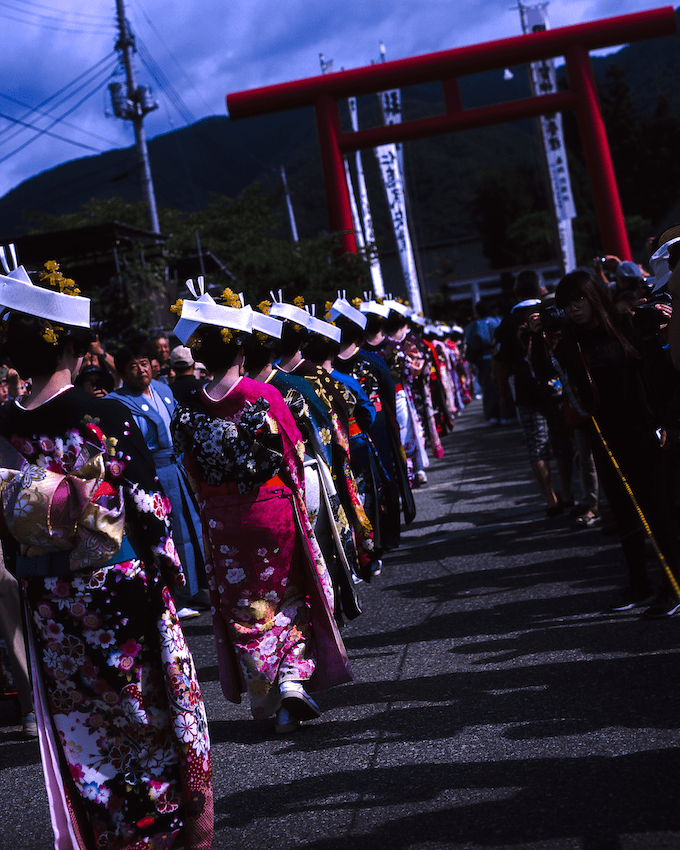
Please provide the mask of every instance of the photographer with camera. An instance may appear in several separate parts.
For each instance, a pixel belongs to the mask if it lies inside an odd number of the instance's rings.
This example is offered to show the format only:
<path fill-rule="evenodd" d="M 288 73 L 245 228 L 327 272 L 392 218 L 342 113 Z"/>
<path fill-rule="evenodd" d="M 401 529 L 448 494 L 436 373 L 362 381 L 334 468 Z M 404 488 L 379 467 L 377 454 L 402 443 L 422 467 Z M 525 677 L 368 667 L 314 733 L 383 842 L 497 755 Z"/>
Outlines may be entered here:
<path fill-rule="evenodd" d="M 514 293 L 518 300 L 511 312 L 500 324 L 495 333 L 496 347 L 494 357 L 501 402 L 502 415 L 506 418 L 511 395 L 509 388 L 509 378 L 514 375 L 515 402 L 524 433 L 532 469 L 545 500 L 546 516 L 553 517 L 562 514 L 565 507 L 573 507 L 574 501 L 571 492 L 573 449 L 562 411 L 560 385 L 552 377 L 537 381 L 527 358 L 526 322 L 529 315 L 535 312 L 541 303 L 541 286 L 538 274 L 532 269 L 520 271 L 515 282 Z M 557 463 L 561 487 L 559 496 L 554 490 L 549 462 L 553 456 Z"/>
<path fill-rule="evenodd" d="M 660 588 L 655 594 L 647 574 L 645 545 L 646 533 L 633 501 L 610 457 L 611 453 L 641 509 L 670 570 L 677 577 L 680 564 L 680 548 L 668 500 L 664 496 L 664 457 L 656 430 L 659 426 L 659 412 L 652 410 L 645 380 L 645 362 L 649 354 L 642 334 L 626 316 L 617 313 L 613 303 L 588 272 L 577 271 L 564 276 L 556 290 L 556 305 L 561 311 L 561 336 L 554 349 L 555 366 L 546 345 L 534 345 L 532 362 L 537 373 L 547 376 L 557 371 L 561 373 L 571 405 L 583 419 L 581 426 L 589 431 L 599 478 L 615 519 L 628 572 L 628 584 L 618 601 L 609 607 L 612 612 L 644 607 L 647 619 L 669 617 L 680 608 L 680 599 L 675 595 L 671 580 L 665 575 Z M 544 329 L 539 315 L 535 313 L 529 321 L 533 333 L 542 333 Z"/>

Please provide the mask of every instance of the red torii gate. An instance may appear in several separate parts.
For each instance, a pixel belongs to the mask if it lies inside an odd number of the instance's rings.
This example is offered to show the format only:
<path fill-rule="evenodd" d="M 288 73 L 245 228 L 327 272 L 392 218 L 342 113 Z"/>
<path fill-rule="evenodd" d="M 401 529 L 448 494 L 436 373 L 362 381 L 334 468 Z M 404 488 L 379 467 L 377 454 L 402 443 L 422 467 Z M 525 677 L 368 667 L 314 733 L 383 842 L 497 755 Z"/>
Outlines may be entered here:
<path fill-rule="evenodd" d="M 230 118 L 237 119 L 312 105 L 315 109 L 325 181 L 331 230 L 343 232 L 343 250 L 356 253 L 354 229 L 342 154 L 370 147 L 574 109 L 577 116 L 605 252 L 630 260 L 631 255 L 608 143 L 597 97 L 596 87 L 589 54 L 591 50 L 673 34 L 677 30 L 673 6 L 489 42 L 230 94 L 226 99 Z M 565 57 L 571 90 L 478 108 L 463 109 L 457 78 L 461 76 L 561 56 Z M 338 100 L 438 80 L 442 82 L 446 111 L 443 115 L 347 133 L 341 132 Z"/>

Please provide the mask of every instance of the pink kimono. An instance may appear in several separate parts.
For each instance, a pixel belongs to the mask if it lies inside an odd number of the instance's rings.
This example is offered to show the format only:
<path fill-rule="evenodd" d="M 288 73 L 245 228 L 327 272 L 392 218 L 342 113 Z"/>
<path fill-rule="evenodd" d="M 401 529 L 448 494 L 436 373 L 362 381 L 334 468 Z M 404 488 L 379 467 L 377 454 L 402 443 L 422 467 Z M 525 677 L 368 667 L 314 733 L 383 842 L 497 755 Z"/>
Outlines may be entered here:
<path fill-rule="evenodd" d="M 200 506 L 221 686 L 226 699 L 239 704 L 241 693 L 248 691 L 254 717 L 260 719 L 273 715 L 280 705 L 279 684 L 285 680 L 302 681 L 308 690 L 322 690 L 353 679 L 333 614 L 333 589 L 306 511 L 304 497 L 304 446 L 297 425 L 277 388 L 242 377 L 219 402 L 201 391 L 189 405 L 180 408 L 173 422 L 176 448 L 185 452 L 186 465 Z M 219 472 L 208 465 L 211 454 L 221 466 Z M 262 450 L 262 443 L 276 448 Z"/>

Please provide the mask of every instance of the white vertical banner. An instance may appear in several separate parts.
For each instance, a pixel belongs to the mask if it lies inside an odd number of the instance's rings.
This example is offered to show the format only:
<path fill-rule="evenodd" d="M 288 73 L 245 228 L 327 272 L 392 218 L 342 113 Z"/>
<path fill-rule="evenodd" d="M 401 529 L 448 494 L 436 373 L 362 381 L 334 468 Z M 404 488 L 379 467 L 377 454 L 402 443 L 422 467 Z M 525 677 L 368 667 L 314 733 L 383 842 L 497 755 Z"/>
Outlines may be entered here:
<path fill-rule="evenodd" d="M 565 272 L 570 272 L 576 268 L 576 260 L 572 224 L 572 220 L 576 215 L 572 192 L 562 125 L 562 117 L 559 112 L 540 116 L 540 122 L 546 159 L 548 168 Z M 530 74 L 532 89 L 536 96 L 558 92 L 554 61 L 550 59 L 530 64 Z M 547 2 L 525 7 L 520 1 L 519 6 L 523 30 L 526 34 L 549 29 L 547 14 Z"/>
<path fill-rule="evenodd" d="M 375 154 L 381 171 L 404 277 L 412 308 L 418 313 L 422 313 L 423 309 L 421 296 L 407 218 L 404 191 L 404 185 L 396 145 L 392 143 L 375 148 Z"/>
<path fill-rule="evenodd" d="M 411 305 L 417 313 L 423 313 L 422 299 L 407 215 L 404 176 L 403 147 L 392 143 L 375 148 L 375 154 L 381 170 L 396 239 L 403 273 Z M 401 123 L 401 93 L 399 88 L 379 93 L 384 122 L 388 125 Z M 385 45 L 380 41 L 381 61 L 385 61 Z"/>
<path fill-rule="evenodd" d="M 343 157 L 344 163 L 345 173 L 349 196 L 354 229 L 358 247 L 363 250 L 365 247 L 365 242 L 364 233 L 359 215 L 353 184 L 348 162 L 346 156 Z"/>
<path fill-rule="evenodd" d="M 357 179 L 357 185 L 361 210 L 361 214 L 365 244 L 371 245 L 370 271 L 372 282 L 372 287 L 375 297 L 385 297 L 385 291 L 380 262 L 375 246 L 375 234 L 360 151 L 356 151 L 355 160 Z M 352 129 L 355 133 L 359 129 L 357 104 L 356 98 L 348 98 L 349 109 Z M 355 205 L 353 193 L 350 189 L 350 197 Z"/>

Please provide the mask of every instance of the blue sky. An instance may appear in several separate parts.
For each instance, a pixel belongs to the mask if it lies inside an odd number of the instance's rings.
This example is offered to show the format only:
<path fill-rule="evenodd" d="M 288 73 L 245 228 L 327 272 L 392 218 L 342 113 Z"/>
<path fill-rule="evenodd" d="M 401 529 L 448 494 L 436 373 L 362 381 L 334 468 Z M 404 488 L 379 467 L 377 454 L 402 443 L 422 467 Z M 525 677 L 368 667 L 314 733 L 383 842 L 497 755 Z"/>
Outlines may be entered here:
<path fill-rule="evenodd" d="M 147 135 L 153 137 L 209 115 L 226 115 L 225 96 L 231 92 L 320 74 L 319 53 L 334 61 L 334 69 L 361 67 L 379 58 L 379 41 L 385 42 L 388 60 L 402 58 L 516 35 L 521 32 L 519 13 L 509 0 L 228 0 L 126 0 L 126 13 L 137 39 L 136 71 L 138 84 L 150 84 L 160 107 L 146 119 Z M 0 0 L 3 23 L 3 73 L 0 88 L 0 197 L 27 178 L 66 161 L 135 143 L 130 124 L 104 114 L 111 110 L 107 84 L 125 78 L 116 73 L 114 0 Z M 644 0 L 552 0 L 547 9 L 552 28 L 659 7 L 663 4 Z M 39 134 L 24 123 L 45 131 Z"/>

